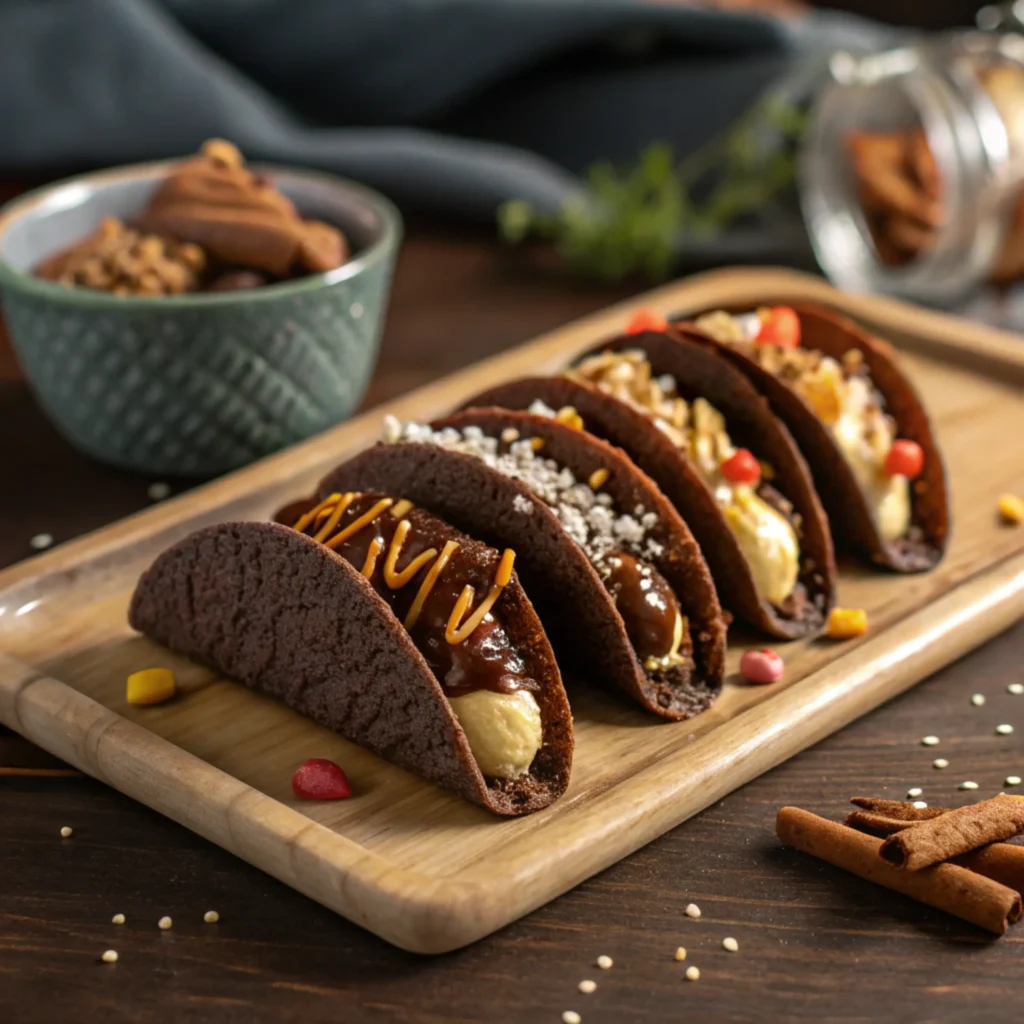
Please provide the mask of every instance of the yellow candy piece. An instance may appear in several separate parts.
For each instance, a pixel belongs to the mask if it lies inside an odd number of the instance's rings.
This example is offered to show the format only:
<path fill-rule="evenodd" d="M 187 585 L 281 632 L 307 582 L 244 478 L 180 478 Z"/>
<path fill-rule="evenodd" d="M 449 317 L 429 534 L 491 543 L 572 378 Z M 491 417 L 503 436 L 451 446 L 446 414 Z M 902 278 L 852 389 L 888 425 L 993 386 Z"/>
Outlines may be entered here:
<path fill-rule="evenodd" d="M 1008 523 L 1017 525 L 1018 524 L 1024 523 L 1024 499 L 1012 494 L 1004 494 L 998 500 L 998 511 L 1002 518 Z"/>
<path fill-rule="evenodd" d="M 127 681 L 127 700 L 129 704 L 141 706 L 154 705 L 167 701 L 175 695 L 176 690 L 174 673 L 170 670 L 163 668 L 152 668 L 129 674 Z"/>
<path fill-rule="evenodd" d="M 865 634 L 868 628 L 868 618 L 865 609 L 835 607 L 828 616 L 827 629 L 828 636 L 834 639 L 848 639 L 857 637 Z"/>

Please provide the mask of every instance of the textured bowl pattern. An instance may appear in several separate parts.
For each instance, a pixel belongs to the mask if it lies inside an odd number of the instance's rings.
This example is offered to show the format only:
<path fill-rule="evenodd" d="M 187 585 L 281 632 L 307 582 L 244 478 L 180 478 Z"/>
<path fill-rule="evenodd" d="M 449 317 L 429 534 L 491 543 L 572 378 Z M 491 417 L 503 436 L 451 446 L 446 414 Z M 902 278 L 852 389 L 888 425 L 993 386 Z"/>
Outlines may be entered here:
<path fill-rule="evenodd" d="M 361 250 L 354 263 L 328 274 L 247 292 L 154 299 L 120 298 L 40 281 L 23 272 L 38 260 L 40 252 L 52 252 L 82 234 L 103 215 L 141 206 L 140 184 L 154 180 L 148 167 L 142 177 L 99 185 L 68 219 L 59 203 L 50 216 L 45 199 L 6 224 L 1 247 L 8 264 L 0 264 L 4 315 L 21 365 L 43 408 L 61 432 L 83 451 L 110 464 L 151 474 L 208 476 L 234 469 L 326 429 L 350 415 L 362 400 L 375 364 L 399 232 L 397 214 L 379 197 L 339 180 L 289 171 L 280 174 L 295 201 L 345 228 Z"/>
<path fill-rule="evenodd" d="M 124 311 L 56 306 L 39 297 L 8 293 L 3 307 L 18 357 L 44 409 L 63 434 L 89 454 L 122 467 L 164 474 L 209 475 L 236 468 L 340 422 L 359 405 L 375 364 L 389 266 L 379 264 L 357 277 L 316 291 L 248 305 L 160 311 L 149 308 L 133 311 L 127 299 Z"/>

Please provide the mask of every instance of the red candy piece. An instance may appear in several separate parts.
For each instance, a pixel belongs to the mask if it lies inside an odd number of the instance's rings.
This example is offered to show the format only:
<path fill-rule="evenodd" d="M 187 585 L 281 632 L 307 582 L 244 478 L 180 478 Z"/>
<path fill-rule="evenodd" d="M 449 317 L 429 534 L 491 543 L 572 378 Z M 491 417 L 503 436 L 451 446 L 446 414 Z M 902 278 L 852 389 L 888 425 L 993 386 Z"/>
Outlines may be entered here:
<path fill-rule="evenodd" d="M 798 315 L 790 306 L 777 306 L 771 308 L 763 317 L 760 329 L 755 339 L 757 343 L 774 345 L 784 348 L 795 348 L 799 346 L 801 337 L 801 327 Z"/>
<path fill-rule="evenodd" d="M 885 465 L 885 473 L 890 476 L 903 476 L 909 479 L 914 479 L 922 472 L 924 461 L 924 454 L 921 446 L 915 442 L 907 440 L 895 440 L 886 456 Z"/>
<path fill-rule="evenodd" d="M 783 677 L 784 665 L 783 659 L 772 649 L 749 650 L 742 655 L 740 666 L 740 673 L 747 682 L 760 685 L 778 682 Z"/>
<path fill-rule="evenodd" d="M 721 464 L 720 468 L 723 475 L 729 481 L 740 484 L 754 484 L 758 482 L 761 476 L 761 467 L 755 456 L 748 449 L 739 449 Z"/>
<path fill-rule="evenodd" d="M 640 334 L 646 332 L 662 332 L 668 329 L 669 325 L 668 320 L 648 309 L 641 309 L 634 314 L 628 323 L 626 329 L 626 334 L 631 335 Z"/>
<path fill-rule="evenodd" d="M 297 769 L 292 778 L 292 788 L 295 796 L 301 799 L 330 800 L 343 799 L 351 796 L 351 787 L 343 770 L 335 763 L 327 759 L 313 758 L 305 762 Z"/>

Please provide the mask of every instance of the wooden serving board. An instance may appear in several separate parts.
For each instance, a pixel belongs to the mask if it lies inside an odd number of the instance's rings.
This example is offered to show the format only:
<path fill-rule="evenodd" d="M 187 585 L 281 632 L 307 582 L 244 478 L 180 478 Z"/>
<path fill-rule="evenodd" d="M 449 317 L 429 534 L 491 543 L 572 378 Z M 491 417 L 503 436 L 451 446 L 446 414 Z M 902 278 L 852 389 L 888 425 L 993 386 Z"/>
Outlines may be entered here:
<path fill-rule="evenodd" d="M 574 324 L 389 404 L 280 455 L 0 573 L 0 720 L 49 751 L 183 824 L 386 939 L 409 950 L 436 953 L 467 945 L 546 902 L 986 640 L 1024 614 L 1024 531 L 998 522 L 997 496 L 1024 487 L 1023 343 L 1011 335 L 884 299 L 842 295 L 815 278 L 780 270 L 738 269 L 695 276 Z M 730 680 L 717 706 L 691 723 L 664 724 L 608 694 L 568 681 L 576 728 L 576 753 L 570 789 L 553 807 L 524 819 L 502 821 L 381 761 L 284 707 L 132 635 L 125 622 L 126 603 L 140 571 L 166 546 L 199 526 L 233 518 L 264 518 L 286 501 L 307 492 L 331 466 L 377 438 L 382 413 L 423 420 L 447 411 L 471 393 L 515 375 L 556 370 L 578 352 L 620 329 L 631 311 L 643 304 L 672 315 L 720 305 L 751 305 L 800 299 L 832 303 L 896 342 L 936 424 L 950 472 L 954 529 L 949 554 L 930 575 L 901 578 L 843 565 L 839 603 L 868 609 L 872 630 L 858 642 L 816 641 L 777 645 L 787 664 L 785 681 L 757 689 Z M 331 758 L 345 766 L 356 791 L 351 799 L 336 803 L 296 802 L 289 789 L 292 771 L 313 755 Z M 169 704 L 145 709 L 125 704 L 125 678 L 131 671 L 157 665 L 174 668 L 182 693 Z M 733 636 L 729 672 L 735 671 L 745 637 Z"/>

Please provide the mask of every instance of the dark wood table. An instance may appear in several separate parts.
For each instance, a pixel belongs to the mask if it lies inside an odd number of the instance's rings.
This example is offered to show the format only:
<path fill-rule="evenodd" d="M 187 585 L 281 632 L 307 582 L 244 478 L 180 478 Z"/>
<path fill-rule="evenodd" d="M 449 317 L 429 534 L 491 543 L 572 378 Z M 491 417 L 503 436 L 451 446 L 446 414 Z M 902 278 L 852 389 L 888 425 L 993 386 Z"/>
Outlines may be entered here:
<path fill-rule="evenodd" d="M 991 795 L 1009 774 L 1024 775 L 1024 698 L 1008 694 L 1007 683 L 1024 680 L 1024 623 L 911 692 L 736 793 L 568 895 L 471 949 L 431 960 L 400 952 L 160 816 L 87 778 L 0 778 L 0 1021 L 16 1024 L 119 1022 L 558 1022 L 564 1010 L 577 1010 L 586 1023 L 795 1019 L 961 1021 L 1014 1019 L 1024 972 L 1024 930 L 996 942 L 969 926 L 780 847 L 771 829 L 777 808 L 790 802 L 838 819 L 853 793 L 902 797 L 916 784 L 933 803 L 958 801 L 957 783 L 970 778 Z M 368 402 L 380 400 L 602 306 L 624 294 L 579 287 L 512 261 L 494 246 L 469 238 L 442 242 L 414 235 L 402 256 L 380 365 Z M 109 470 L 74 452 L 46 423 L 6 349 L 0 357 L 0 428 L 4 488 L 0 492 L 0 565 L 30 555 L 29 538 L 43 531 L 62 541 L 145 506 L 149 479 Z M 0 731 L 0 764 L 46 764 L 44 755 Z M 996 737 L 1000 722 L 1017 724 L 1017 736 Z M 121 954 L 114 967 L 98 962 L 109 947 Z M 923 747 L 919 739 L 929 733 L 942 737 L 940 748 Z M 165 914 L 175 919 L 172 931 L 159 931 L 155 922 Z M 682 980 L 689 964 L 702 970 L 698 983 Z M 615 958 L 611 971 L 594 967 L 601 953 Z M 937 753 L 952 762 L 942 773 L 930 767 Z M 683 913 L 691 901 L 704 911 L 698 922 Z M 596 980 L 595 994 L 578 993 L 579 981 Z M 726 935 L 740 942 L 736 954 L 721 948 Z M 207 909 L 219 911 L 220 924 L 202 923 Z M 981 709 L 968 701 L 974 691 L 989 697 Z M 679 945 L 689 950 L 685 965 L 672 960 Z M 126 914 L 126 925 L 110 924 L 114 913 Z"/>

